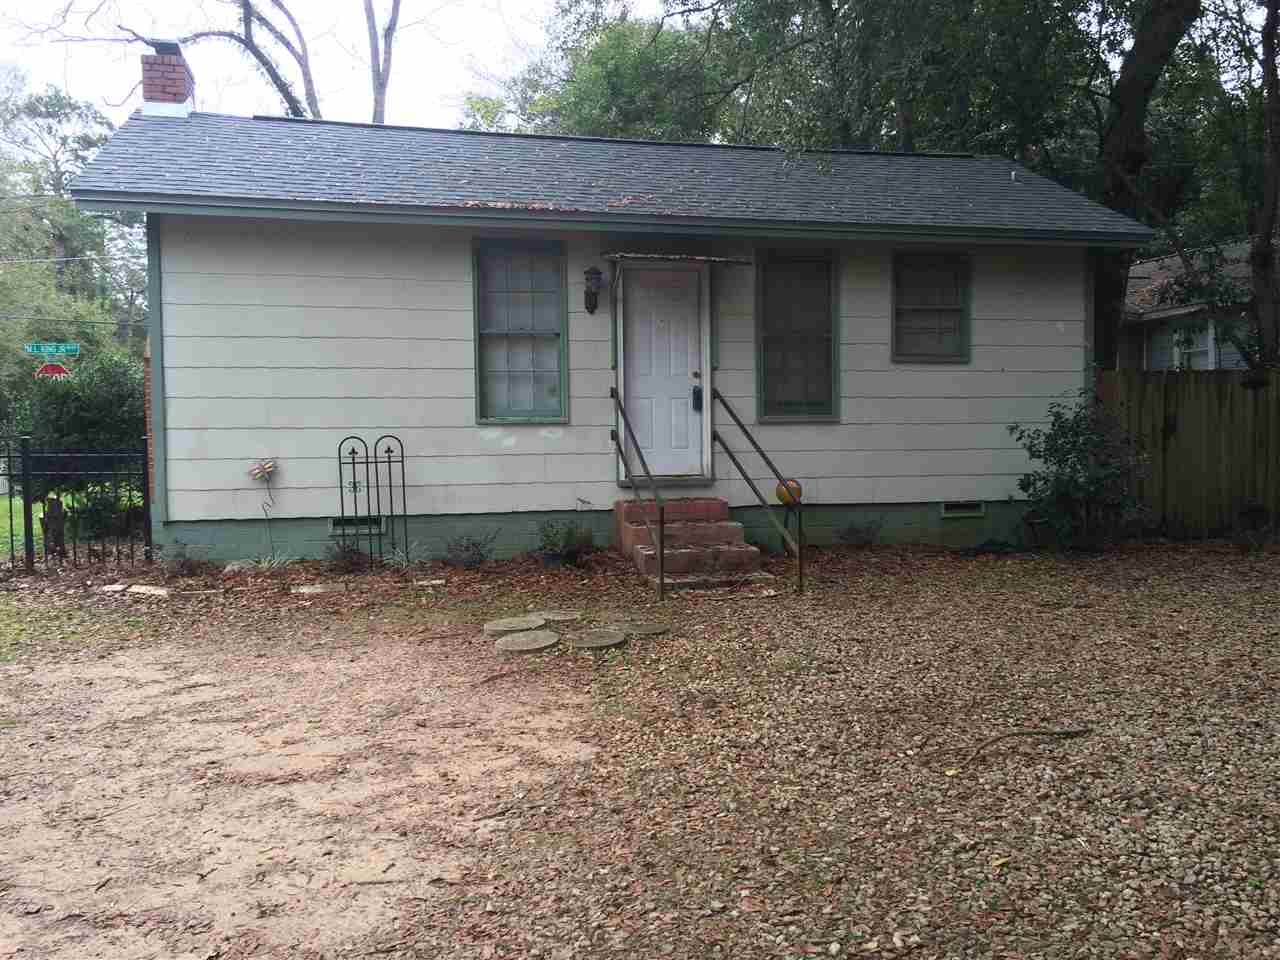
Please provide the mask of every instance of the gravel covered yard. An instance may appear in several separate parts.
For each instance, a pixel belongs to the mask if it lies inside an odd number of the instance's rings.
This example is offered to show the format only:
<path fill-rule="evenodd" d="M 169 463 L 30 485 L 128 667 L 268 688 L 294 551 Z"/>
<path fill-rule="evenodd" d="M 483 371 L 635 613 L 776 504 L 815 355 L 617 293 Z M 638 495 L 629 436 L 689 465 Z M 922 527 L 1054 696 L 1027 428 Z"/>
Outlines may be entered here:
<path fill-rule="evenodd" d="M 354 736 L 369 743 L 325 750 L 348 761 L 338 774 L 327 759 L 289 782 L 322 783 L 332 773 L 355 797 L 337 816 L 344 849 L 372 859 L 380 836 L 396 836 L 397 883 L 357 891 L 334 870 L 322 891 L 291 888 L 284 907 L 237 928 L 221 922 L 155 950 L 78 956 L 679 957 L 1280 957 L 1280 554 L 1243 555 L 1226 547 L 1144 546 L 1096 558 L 976 557 L 893 549 L 819 554 L 805 598 L 777 586 L 681 595 L 663 606 L 607 556 L 584 573 L 502 563 L 476 573 L 430 573 L 448 582 L 427 592 L 391 575 L 363 579 L 359 594 L 284 600 L 279 587 L 246 589 L 240 601 L 104 599 L 42 585 L 0 596 L 0 735 L 0 956 L 55 956 L 68 924 L 98 923 L 152 906 L 137 895 L 106 906 L 92 884 L 127 869 L 141 886 L 200 852 L 157 822 L 132 840 L 130 867 L 107 860 L 56 906 L 73 920 L 23 913 L 42 902 L 28 864 L 14 864 L 12 839 L 100 809 L 74 795 L 72 773 L 103 760 L 107 742 L 31 749 L 85 730 L 83 683 L 114 656 L 192 665 L 150 709 L 129 712 L 131 737 L 171 744 L 202 684 L 236 676 L 240 686 L 222 709 L 232 718 L 263 679 L 262 708 L 292 736 L 244 750 L 264 767 L 227 775 L 231 746 L 210 740 L 222 805 L 254 803 L 279 755 L 311 756 L 319 737 Z M 606 655 L 558 653 L 501 662 L 475 626 L 482 618 L 549 606 L 582 608 L 591 624 L 634 613 L 671 623 L 672 632 Z M 413 719 L 444 716 L 484 723 L 477 746 L 528 733 L 520 763 L 481 751 L 466 755 L 474 795 L 450 808 L 422 771 L 439 747 L 415 738 Z M 40 642 L 1 624 L 32 609 L 65 611 L 71 626 Z M 167 892 L 175 924 L 210 914 L 193 882 Z M 328 940 L 297 939 L 298 911 L 313 925 L 346 908 L 351 925 Z M 173 797 L 181 779 L 156 770 L 117 799 Z M 310 811 L 279 808 L 286 830 L 320 829 Z M 245 875 L 259 850 L 244 848 L 227 857 Z M 129 834 L 136 811 L 120 810 L 110 832 Z M 483 718 L 498 703 L 516 703 L 516 719 Z M 354 688 L 374 703 L 362 711 L 344 693 Z"/>

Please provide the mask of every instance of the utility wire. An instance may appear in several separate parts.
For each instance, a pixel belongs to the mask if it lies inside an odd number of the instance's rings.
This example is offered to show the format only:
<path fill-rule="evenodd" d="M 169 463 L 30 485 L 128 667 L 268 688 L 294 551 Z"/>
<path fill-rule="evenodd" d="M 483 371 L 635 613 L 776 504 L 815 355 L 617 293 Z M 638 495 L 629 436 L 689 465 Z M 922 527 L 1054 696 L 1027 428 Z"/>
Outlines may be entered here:
<path fill-rule="evenodd" d="M 9 320 L 57 323 L 71 323 L 114 326 L 129 325 L 146 326 L 149 321 L 141 320 L 124 320 L 116 321 L 45 317 L 10 315 L 2 315 L 0 319 Z"/>
<path fill-rule="evenodd" d="M 84 261 L 93 261 L 130 259 L 131 254 L 105 255 L 92 255 L 76 257 L 15 259 L 0 259 L 0 266 L 9 265 L 35 264 Z"/>

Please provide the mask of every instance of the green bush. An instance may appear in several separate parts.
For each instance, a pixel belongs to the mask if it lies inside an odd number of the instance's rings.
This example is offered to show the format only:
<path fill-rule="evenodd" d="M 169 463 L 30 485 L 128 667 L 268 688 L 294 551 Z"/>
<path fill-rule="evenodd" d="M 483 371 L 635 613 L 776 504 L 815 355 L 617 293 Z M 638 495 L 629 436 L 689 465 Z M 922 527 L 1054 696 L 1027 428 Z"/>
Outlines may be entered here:
<path fill-rule="evenodd" d="M 494 530 L 487 534 L 480 536 L 461 535 L 447 542 L 445 550 L 444 559 L 449 566 L 465 569 L 476 569 L 493 557 L 495 543 L 500 531 Z"/>
<path fill-rule="evenodd" d="M 1148 462 L 1140 447 L 1094 393 L 1085 389 L 1073 403 L 1060 402 L 1050 405 L 1048 427 L 1030 427 L 1014 423 L 1008 429 L 1038 467 L 1020 478 L 1017 486 L 1030 502 L 1029 520 L 1048 529 L 1058 546 L 1074 549 L 1095 549 L 1138 528 L 1145 512 L 1137 491 Z"/>
<path fill-rule="evenodd" d="M 40 380 L 32 384 L 21 405 L 23 421 L 15 426 L 32 438 L 33 497 L 40 499 L 50 494 L 73 495 L 94 532 L 108 522 L 104 517 L 118 507 L 110 501 L 118 500 L 127 505 L 141 500 L 142 469 L 137 457 L 76 457 L 67 452 L 141 451 L 145 427 L 142 361 L 120 352 L 110 352 L 75 364 L 72 378 L 64 381 Z"/>
<path fill-rule="evenodd" d="M 539 524 L 539 552 L 545 555 L 558 556 L 565 563 L 575 567 L 594 547 L 594 536 L 590 529 L 573 521 L 559 521 L 549 520 Z"/>
<path fill-rule="evenodd" d="M 50 449 L 97 449 L 130 450 L 141 448 L 145 428 L 143 361 L 114 351 L 74 362 L 72 378 L 63 381 L 37 380 L 30 395 L 29 431 L 35 447 Z"/>

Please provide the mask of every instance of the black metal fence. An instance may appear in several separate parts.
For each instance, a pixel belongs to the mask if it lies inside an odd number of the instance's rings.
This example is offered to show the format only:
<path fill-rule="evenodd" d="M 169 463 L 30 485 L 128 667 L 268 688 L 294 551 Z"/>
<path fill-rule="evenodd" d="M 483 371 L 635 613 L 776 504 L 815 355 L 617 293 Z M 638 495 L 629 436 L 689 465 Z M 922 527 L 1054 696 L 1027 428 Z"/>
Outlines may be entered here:
<path fill-rule="evenodd" d="M 0 522 L 0 534 L 8 548 L 8 567 L 33 572 L 37 565 L 109 563 L 133 563 L 152 559 L 147 442 L 135 450 L 54 450 L 35 447 L 29 438 L 0 438 L 0 507 L 7 508 Z"/>
<path fill-rule="evenodd" d="M 408 523 L 406 507 L 406 470 L 404 448 L 398 437 L 388 434 L 376 438 L 371 446 L 358 436 L 352 435 L 342 439 L 337 448 L 339 516 L 333 520 L 334 530 L 344 547 L 364 554 L 371 559 L 387 559 L 401 551 L 409 559 Z"/>

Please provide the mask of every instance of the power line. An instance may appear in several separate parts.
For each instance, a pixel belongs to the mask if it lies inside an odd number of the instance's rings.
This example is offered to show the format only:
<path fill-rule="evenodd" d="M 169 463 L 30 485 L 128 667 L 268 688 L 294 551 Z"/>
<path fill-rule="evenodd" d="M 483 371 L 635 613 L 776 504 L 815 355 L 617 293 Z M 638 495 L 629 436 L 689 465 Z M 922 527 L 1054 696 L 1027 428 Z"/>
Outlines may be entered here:
<path fill-rule="evenodd" d="M 108 255 L 104 254 L 75 257 L 65 257 L 18 259 L 0 259 L 0 266 L 10 265 L 37 264 L 84 261 L 129 259 L 132 255 L 126 254 Z"/>
<path fill-rule="evenodd" d="M 3 315 L 0 319 L 39 322 L 62 323 L 71 323 L 114 326 L 129 325 L 146 326 L 149 321 L 141 320 L 122 320 L 118 321 L 78 319 L 12 315 Z"/>

